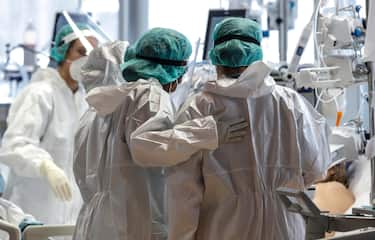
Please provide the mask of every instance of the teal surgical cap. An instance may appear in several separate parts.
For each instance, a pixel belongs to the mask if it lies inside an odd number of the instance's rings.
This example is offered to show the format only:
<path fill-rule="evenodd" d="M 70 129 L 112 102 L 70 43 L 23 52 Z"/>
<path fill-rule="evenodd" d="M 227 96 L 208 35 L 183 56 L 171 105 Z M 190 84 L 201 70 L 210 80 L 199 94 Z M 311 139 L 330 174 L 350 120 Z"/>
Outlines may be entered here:
<path fill-rule="evenodd" d="M 136 45 L 133 45 L 129 46 L 126 50 L 124 58 L 124 62 L 126 62 L 134 58 L 135 58 L 136 54 Z"/>
<path fill-rule="evenodd" d="M 259 24 L 252 20 L 243 18 L 227 18 L 221 22 L 216 26 L 213 34 L 214 44 L 214 48 L 209 51 L 209 56 L 213 65 L 216 65 L 228 67 L 240 67 L 247 66 L 253 63 L 253 62 L 262 60 L 263 54 L 260 44 L 262 39 L 262 32 Z"/>
<path fill-rule="evenodd" d="M 71 44 L 75 40 L 79 37 L 75 35 L 73 30 L 71 26 L 67 24 L 60 29 L 56 36 L 55 41 L 54 47 L 51 50 L 51 57 L 59 64 L 64 61 L 69 48 Z M 94 35 L 89 32 L 89 28 L 86 25 L 82 24 L 77 24 L 77 27 L 82 31 L 84 36 L 92 36 Z"/>
<path fill-rule="evenodd" d="M 172 29 L 160 28 L 154 28 L 145 33 L 137 42 L 135 48 L 135 54 L 130 51 L 129 54 L 125 54 L 125 62 L 122 66 L 122 71 L 125 81 L 135 81 L 139 79 L 146 79 L 153 78 L 158 80 L 163 85 L 173 82 L 182 76 L 186 72 L 187 66 L 186 67 L 187 61 L 191 54 L 192 48 L 188 39 L 182 34 Z"/>

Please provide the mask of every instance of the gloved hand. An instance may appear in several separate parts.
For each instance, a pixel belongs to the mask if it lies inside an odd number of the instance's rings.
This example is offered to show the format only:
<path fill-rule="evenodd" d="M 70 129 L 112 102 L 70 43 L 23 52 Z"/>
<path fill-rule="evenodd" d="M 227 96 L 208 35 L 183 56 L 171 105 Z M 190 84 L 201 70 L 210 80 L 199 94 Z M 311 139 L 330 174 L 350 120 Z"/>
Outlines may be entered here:
<path fill-rule="evenodd" d="M 40 168 L 41 175 L 45 177 L 47 180 L 50 186 L 56 197 L 62 201 L 70 201 L 72 198 L 72 196 L 70 184 L 68 179 L 64 172 L 53 162 L 49 160 L 44 160 L 41 165 Z"/>
<path fill-rule="evenodd" d="M 217 121 L 217 129 L 219 137 L 219 145 L 227 143 L 231 143 L 240 141 L 245 137 L 247 133 L 246 129 L 249 125 L 245 119 L 243 118 L 238 118 L 240 119 L 235 119 L 227 121 Z"/>
<path fill-rule="evenodd" d="M 375 137 L 372 137 L 367 143 L 365 151 L 366 158 L 367 157 L 370 159 L 374 157 L 375 157 Z"/>

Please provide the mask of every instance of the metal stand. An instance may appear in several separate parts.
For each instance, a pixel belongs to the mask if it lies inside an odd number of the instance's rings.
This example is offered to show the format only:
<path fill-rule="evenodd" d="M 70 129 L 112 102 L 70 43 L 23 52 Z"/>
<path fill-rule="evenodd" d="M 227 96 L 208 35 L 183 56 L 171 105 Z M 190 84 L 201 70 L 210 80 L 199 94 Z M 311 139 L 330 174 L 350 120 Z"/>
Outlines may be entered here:
<path fill-rule="evenodd" d="M 279 0 L 279 17 L 278 21 L 279 33 L 279 51 L 280 57 L 279 59 L 281 63 L 286 63 L 287 61 L 287 57 L 288 37 L 288 1 L 286 0 Z"/>

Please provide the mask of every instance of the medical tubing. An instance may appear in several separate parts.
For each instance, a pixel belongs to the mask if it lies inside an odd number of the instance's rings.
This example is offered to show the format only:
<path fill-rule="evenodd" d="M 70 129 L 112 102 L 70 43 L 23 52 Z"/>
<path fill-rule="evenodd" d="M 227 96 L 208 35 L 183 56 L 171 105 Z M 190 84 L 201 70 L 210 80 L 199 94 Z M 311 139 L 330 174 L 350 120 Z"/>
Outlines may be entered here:
<path fill-rule="evenodd" d="M 323 91 L 319 94 L 317 89 L 315 89 L 315 93 L 318 97 L 317 101 L 314 108 L 317 109 L 321 101 L 323 104 L 327 104 L 333 101 L 339 96 L 344 93 L 344 91 L 342 88 L 341 91 L 339 93 L 330 98 L 325 100 L 323 99 L 322 98 L 322 97 L 324 93 Z"/>

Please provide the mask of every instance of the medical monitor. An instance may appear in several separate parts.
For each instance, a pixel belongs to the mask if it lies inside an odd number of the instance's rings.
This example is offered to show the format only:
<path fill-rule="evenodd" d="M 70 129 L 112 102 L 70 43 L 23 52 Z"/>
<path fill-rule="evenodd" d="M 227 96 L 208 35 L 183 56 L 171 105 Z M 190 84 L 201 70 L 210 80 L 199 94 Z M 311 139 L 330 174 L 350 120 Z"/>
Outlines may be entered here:
<path fill-rule="evenodd" d="M 235 9 L 227 10 L 219 9 L 221 10 L 215 9 L 211 9 L 209 11 L 208 24 L 207 22 L 206 34 L 205 38 L 203 56 L 203 60 L 207 60 L 208 58 L 208 54 L 209 50 L 213 48 L 214 45 L 213 40 L 213 32 L 216 25 L 226 18 L 231 17 L 240 17 L 245 18 L 246 16 L 246 9 Z"/>

